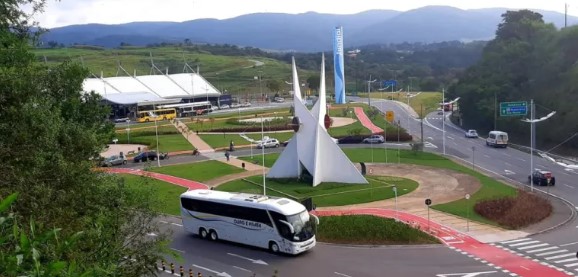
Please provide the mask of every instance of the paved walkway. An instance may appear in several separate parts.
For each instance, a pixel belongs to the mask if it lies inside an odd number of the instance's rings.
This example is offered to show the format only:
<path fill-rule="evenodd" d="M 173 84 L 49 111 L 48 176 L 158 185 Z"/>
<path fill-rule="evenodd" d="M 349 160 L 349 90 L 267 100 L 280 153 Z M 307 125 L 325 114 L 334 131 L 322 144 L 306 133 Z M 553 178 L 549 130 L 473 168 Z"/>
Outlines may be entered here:
<path fill-rule="evenodd" d="M 183 123 L 179 120 L 176 120 L 173 122 L 175 126 L 188 141 L 193 146 L 200 152 L 203 153 L 207 153 L 214 152 L 214 149 L 200 138 L 196 133 L 188 129 L 187 125 Z"/>
<path fill-rule="evenodd" d="M 182 178 L 164 174 L 146 171 L 140 169 L 118 168 L 104 168 L 100 170 L 111 173 L 124 174 L 130 174 L 140 176 L 144 176 L 156 179 L 187 188 L 190 190 L 199 189 L 206 189 L 209 187 L 202 183 Z"/>
<path fill-rule="evenodd" d="M 354 111 L 361 124 L 372 132 L 373 134 L 383 132 L 384 130 L 373 124 L 373 123 L 367 116 L 364 111 L 362 107 L 354 107 Z"/>

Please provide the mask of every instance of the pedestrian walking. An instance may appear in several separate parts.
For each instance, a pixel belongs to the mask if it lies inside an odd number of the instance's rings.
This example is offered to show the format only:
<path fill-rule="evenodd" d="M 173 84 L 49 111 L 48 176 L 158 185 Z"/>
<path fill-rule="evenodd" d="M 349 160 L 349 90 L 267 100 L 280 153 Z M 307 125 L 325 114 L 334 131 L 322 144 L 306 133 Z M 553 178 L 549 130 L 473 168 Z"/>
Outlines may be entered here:
<path fill-rule="evenodd" d="M 230 162 L 230 155 L 229 151 L 227 151 L 225 152 L 225 156 L 228 162 L 229 160 Z"/>

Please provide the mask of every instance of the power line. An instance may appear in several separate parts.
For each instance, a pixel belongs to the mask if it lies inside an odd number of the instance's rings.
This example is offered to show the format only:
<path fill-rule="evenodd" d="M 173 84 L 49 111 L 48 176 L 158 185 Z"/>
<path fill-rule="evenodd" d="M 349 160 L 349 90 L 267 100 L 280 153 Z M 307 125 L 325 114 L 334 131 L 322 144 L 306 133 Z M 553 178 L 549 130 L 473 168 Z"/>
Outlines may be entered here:
<path fill-rule="evenodd" d="M 565 140 L 561 143 L 552 148 L 545 152 L 546 153 L 548 153 L 562 145 L 567 142 L 573 138 L 578 135 L 578 132 L 575 133 L 567 139 Z"/>

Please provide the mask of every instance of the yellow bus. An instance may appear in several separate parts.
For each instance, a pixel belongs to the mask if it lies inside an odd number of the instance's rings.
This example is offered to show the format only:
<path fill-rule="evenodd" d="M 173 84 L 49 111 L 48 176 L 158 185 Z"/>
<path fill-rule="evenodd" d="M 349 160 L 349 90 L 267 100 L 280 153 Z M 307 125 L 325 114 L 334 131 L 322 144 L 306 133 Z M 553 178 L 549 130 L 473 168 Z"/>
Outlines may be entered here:
<path fill-rule="evenodd" d="M 173 108 L 169 109 L 161 109 L 145 111 L 139 111 L 137 121 L 140 123 L 145 122 L 149 122 L 155 120 L 168 120 L 175 119 L 177 115 L 175 110 L 176 109 Z"/>

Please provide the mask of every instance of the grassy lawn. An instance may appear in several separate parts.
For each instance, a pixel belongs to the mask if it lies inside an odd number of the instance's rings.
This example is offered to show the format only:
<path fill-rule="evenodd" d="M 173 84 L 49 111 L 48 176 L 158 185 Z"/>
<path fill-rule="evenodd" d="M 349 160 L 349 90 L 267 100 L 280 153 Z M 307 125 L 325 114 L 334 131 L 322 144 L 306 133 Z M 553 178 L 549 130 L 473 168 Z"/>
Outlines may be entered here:
<path fill-rule="evenodd" d="M 174 127 L 173 125 L 160 127 L 158 129 L 159 147 L 159 151 L 164 152 L 170 152 L 188 150 L 193 150 L 193 147 L 179 131 Z M 156 132 L 155 128 L 147 128 L 134 130 L 131 129 L 130 134 L 129 133 L 124 130 L 116 130 L 116 136 L 119 144 L 140 144 L 147 145 L 150 150 L 157 150 Z M 131 139 L 129 141 L 129 134 Z"/>
<path fill-rule="evenodd" d="M 150 171 L 169 175 L 200 182 L 210 180 L 221 176 L 243 172 L 243 170 L 239 168 L 217 161 L 207 161 L 205 162 L 200 162 L 167 166 L 151 168 Z"/>
<path fill-rule="evenodd" d="M 231 140 L 233 141 L 236 146 L 245 145 L 250 145 L 251 143 L 240 136 L 239 133 L 227 133 L 225 134 L 199 134 L 200 138 L 203 140 L 213 148 L 224 147 L 228 147 Z M 264 133 L 264 135 L 273 138 L 278 139 L 281 143 L 291 138 L 295 134 L 292 132 L 272 132 L 270 133 Z M 255 140 L 261 140 L 261 133 L 252 133 L 250 134 L 245 134 L 249 137 Z"/>
<path fill-rule="evenodd" d="M 488 220 L 474 212 L 474 207 L 475 203 L 483 199 L 491 199 L 508 196 L 514 196 L 518 193 L 515 188 L 506 185 L 492 178 L 472 170 L 468 167 L 463 166 L 443 157 L 427 152 L 419 152 L 415 153 L 409 150 L 400 150 L 399 160 L 401 163 L 422 165 L 453 170 L 474 176 L 481 182 L 482 186 L 477 192 L 473 194 L 469 200 L 464 199 L 444 204 L 437 205 L 433 204 L 432 208 L 462 217 L 465 217 L 469 215 L 470 219 L 485 223 L 496 225 L 496 223 Z M 349 157 L 352 162 L 371 162 L 373 153 L 373 161 L 380 163 L 385 162 L 385 151 L 381 148 L 375 147 L 372 152 L 372 148 L 350 149 L 343 149 L 344 153 Z M 388 149 L 387 154 L 388 162 L 398 162 L 397 150 L 392 149 Z M 265 154 L 266 162 L 266 166 L 271 167 L 280 154 Z M 240 158 L 248 161 L 252 160 L 247 157 Z"/>
<path fill-rule="evenodd" d="M 188 189 L 178 186 L 162 181 L 146 177 L 127 174 L 120 174 L 121 177 L 129 187 L 140 188 L 151 188 L 158 197 L 158 207 L 155 209 L 159 212 L 167 214 L 179 216 L 180 214 L 180 207 L 179 196 Z"/>
<path fill-rule="evenodd" d="M 382 245 L 415 244 L 439 244 L 440 242 L 434 237 L 417 229 L 415 229 L 403 223 L 397 222 L 393 219 L 384 218 L 368 215 L 348 215 L 344 216 L 334 216 L 320 217 L 320 223 L 317 228 L 317 232 L 316 237 L 318 241 L 334 243 L 347 244 Z"/>
<path fill-rule="evenodd" d="M 251 119 L 255 116 L 247 116 L 245 117 L 239 117 L 221 118 L 217 119 L 213 118 L 193 118 L 184 121 L 189 129 L 190 130 L 202 132 L 208 132 L 215 129 L 232 128 L 241 129 L 245 128 L 256 127 L 261 128 L 261 122 L 238 122 L 235 120 Z M 265 121 L 264 126 L 265 132 L 272 126 L 283 126 L 291 120 L 288 111 L 287 113 L 274 115 L 274 114 L 263 116 L 266 117 L 279 117 L 280 119 L 273 121 Z"/>
<path fill-rule="evenodd" d="M 438 92 L 422 92 L 421 94 L 410 99 L 410 105 L 420 116 L 420 117 L 436 110 L 440 107 L 439 104 L 442 99 L 442 93 Z M 402 102 L 407 103 L 406 93 L 393 93 L 395 94 L 387 93 L 372 93 L 370 98 L 379 98 L 392 99 L 393 94 L 393 100 L 401 101 Z M 359 97 L 367 98 L 367 93 L 360 93 Z M 422 105 L 424 113 L 421 113 L 421 109 Z"/>
<path fill-rule="evenodd" d="M 143 123 L 139 123 L 131 122 L 130 125 L 125 124 L 115 126 L 115 130 L 118 132 L 125 132 L 126 126 L 130 126 L 131 132 L 137 131 L 140 130 L 148 130 L 153 129 L 154 131 L 155 126 L 154 122 Z M 175 126 L 171 123 L 166 122 L 168 121 L 160 121 L 156 123 L 159 128 L 170 126 Z"/>
<path fill-rule="evenodd" d="M 239 110 L 234 108 L 228 110 L 232 112 L 224 113 L 215 113 L 207 115 L 210 118 L 222 119 L 231 118 L 254 118 L 255 114 L 266 117 L 271 116 L 290 116 L 289 107 L 283 107 L 285 108 L 263 109 L 254 110 L 246 111 L 240 110 L 241 112 L 238 112 Z"/>
<path fill-rule="evenodd" d="M 369 185 L 365 184 L 353 185 L 355 184 L 331 183 L 323 183 L 314 188 L 308 183 L 302 182 L 292 179 L 266 179 L 267 194 L 292 198 L 296 200 L 302 200 L 306 198 L 311 197 L 316 205 L 320 207 L 329 206 L 338 206 L 362 203 L 376 201 L 395 197 L 392 189 L 394 185 L 398 187 L 398 196 L 408 193 L 416 189 L 418 185 L 415 181 L 402 178 L 392 177 L 381 177 L 373 179 L 369 179 Z M 243 180 L 236 180 L 219 186 L 217 189 L 224 191 L 254 193 L 262 193 L 262 176 L 253 176 L 246 179 L 258 184 L 254 184 Z"/>
<path fill-rule="evenodd" d="M 382 129 L 387 128 L 387 133 L 392 134 L 397 134 L 397 127 L 391 124 L 385 120 L 384 116 L 380 113 L 372 117 L 371 115 L 370 108 L 367 104 L 359 103 L 350 103 L 348 104 L 332 105 L 332 109 L 330 111 L 330 116 L 338 116 L 342 117 L 346 115 L 349 117 L 357 118 L 354 112 L 350 113 L 354 107 L 362 107 L 365 113 L 368 117 L 373 123 L 375 125 Z M 370 135 L 371 131 L 364 127 L 359 121 L 355 123 L 350 125 L 334 128 L 329 130 L 329 134 L 336 136 L 347 135 L 351 135 L 351 132 L 356 129 L 361 129 L 360 135 Z M 402 133 L 405 130 L 400 129 Z M 396 116 L 396 120 L 398 119 Z"/>

